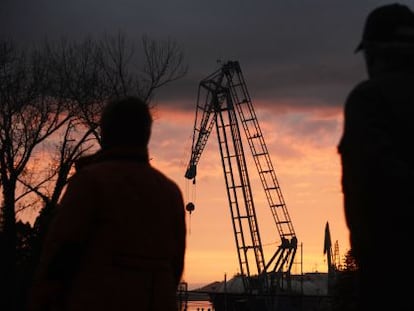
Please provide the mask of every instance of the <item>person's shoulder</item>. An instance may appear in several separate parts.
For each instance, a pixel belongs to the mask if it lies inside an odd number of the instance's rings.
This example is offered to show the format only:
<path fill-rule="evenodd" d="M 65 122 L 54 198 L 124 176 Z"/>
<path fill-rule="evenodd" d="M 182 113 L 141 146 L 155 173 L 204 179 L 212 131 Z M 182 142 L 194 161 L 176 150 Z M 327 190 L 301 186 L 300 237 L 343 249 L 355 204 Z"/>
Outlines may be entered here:
<path fill-rule="evenodd" d="M 150 169 L 154 172 L 155 175 L 157 175 L 158 179 L 165 183 L 165 184 L 178 189 L 179 187 L 177 183 L 170 177 L 160 170 L 150 165 Z"/>
<path fill-rule="evenodd" d="M 347 97 L 346 101 L 348 105 L 357 102 L 362 101 L 366 102 L 375 99 L 381 91 L 385 85 L 378 79 L 367 79 L 360 82 L 353 87 L 349 93 Z"/>
<path fill-rule="evenodd" d="M 377 81 L 376 81 L 372 79 L 365 79 L 356 84 L 352 89 L 350 93 L 350 95 L 357 95 L 362 93 L 369 92 L 372 90 L 377 88 Z"/>
<path fill-rule="evenodd" d="M 85 169 L 75 171 L 68 179 L 67 185 L 74 184 L 82 184 L 86 185 L 91 181 L 92 177 L 92 176 L 89 171 L 90 171 L 89 167 L 87 168 L 83 168 Z"/>
<path fill-rule="evenodd" d="M 96 154 L 92 154 L 90 155 L 86 155 L 81 157 L 75 161 L 75 167 L 76 171 L 79 171 L 87 166 L 91 164 L 95 161 Z"/>
<path fill-rule="evenodd" d="M 399 91 L 403 89 L 412 88 L 412 83 L 414 80 L 414 75 L 409 75 L 402 73 L 395 73 L 391 74 L 386 74 L 378 76 L 377 77 L 364 80 L 355 85 L 351 90 L 348 95 L 347 101 L 350 102 L 359 101 L 361 98 L 365 101 L 372 99 L 373 100 L 377 100 L 381 97 L 384 97 L 384 94 L 391 93 Z"/>
<path fill-rule="evenodd" d="M 94 181 L 98 179 L 100 174 L 106 170 L 104 162 L 96 161 L 96 157 L 94 153 L 93 155 L 86 156 L 79 159 L 75 164 L 75 172 L 70 178 L 68 182 L 71 183 L 85 183 Z"/>

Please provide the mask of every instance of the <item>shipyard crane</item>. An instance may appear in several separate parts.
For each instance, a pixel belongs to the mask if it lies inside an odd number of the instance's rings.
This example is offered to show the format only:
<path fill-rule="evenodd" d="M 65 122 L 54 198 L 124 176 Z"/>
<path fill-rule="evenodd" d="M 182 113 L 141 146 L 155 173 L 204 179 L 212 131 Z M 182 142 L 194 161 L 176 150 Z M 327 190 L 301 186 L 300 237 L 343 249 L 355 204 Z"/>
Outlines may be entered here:
<path fill-rule="evenodd" d="M 228 61 L 217 70 L 202 80 L 199 84 L 191 153 L 185 176 L 188 179 L 195 181 L 198 164 L 209 137 L 214 128 L 216 130 L 230 211 L 238 257 L 240 272 L 246 292 L 273 291 L 279 288 L 284 278 L 290 277 L 290 272 L 297 249 L 297 238 L 286 205 L 254 108 L 238 61 Z M 260 180 L 281 241 L 275 252 L 268 262 L 265 261 L 248 170 L 243 143 L 247 140 Z M 244 132 L 245 140 L 241 136 L 241 127 Z"/>

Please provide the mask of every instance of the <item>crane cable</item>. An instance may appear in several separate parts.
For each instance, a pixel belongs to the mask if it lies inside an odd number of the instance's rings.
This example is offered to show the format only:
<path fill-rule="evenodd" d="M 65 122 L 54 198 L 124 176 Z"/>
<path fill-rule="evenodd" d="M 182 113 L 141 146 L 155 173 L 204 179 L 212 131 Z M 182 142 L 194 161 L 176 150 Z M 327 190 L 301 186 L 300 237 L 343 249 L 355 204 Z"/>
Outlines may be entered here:
<path fill-rule="evenodd" d="M 189 179 L 186 178 L 185 185 L 185 195 L 184 199 L 186 203 L 185 204 L 185 208 L 188 213 L 189 211 L 188 231 L 190 235 L 191 233 L 191 215 L 195 208 L 195 203 L 194 205 L 196 194 L 196 188 L 195 183 L 196 185 L 195 179 L 194 177 L 192 181 L 191 179 L 192 186 L 188 183 L 190 183 Z M 187 154 L 189 149 L 192 149 L 188 147 L 191 146 L 192 142 L 192 136 L 187 137 L 187 144 L 186 148 L 183 149 L 183 154 L 182 159 L 183 157 L 182 165 L 184 170 L 186 170 L 187 166 L 187 162 L 186 164 L 184 158 L 187 158 Z M 191 188 L 191 195 L 190 193 L 190 186 Z"/>
<path fill-rule="evenodd" d="M 189 185 L 190 181 L 188 179 L 186 182 L 186 197 L 189 198 L 187 202 L 188 202 L 185 206 L 186 209 L 189 213 L 189 221 L 188 230 L 190 235 L 191 233 L 191 215 L 195 208 L 195 204 L 194 203 L 196 199 L 196 182 L 195 178 L 191 181 L 191 185 Z M 190 193 L 190 187 L 191 189 L 191 196 Z"/>

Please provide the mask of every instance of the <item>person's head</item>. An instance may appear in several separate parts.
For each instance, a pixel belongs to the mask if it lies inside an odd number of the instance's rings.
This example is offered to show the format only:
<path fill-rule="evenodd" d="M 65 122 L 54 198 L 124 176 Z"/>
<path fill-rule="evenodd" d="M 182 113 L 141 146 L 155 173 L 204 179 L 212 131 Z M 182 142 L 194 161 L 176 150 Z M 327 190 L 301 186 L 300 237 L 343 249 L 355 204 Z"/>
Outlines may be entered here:
<path fill-rule="evenodd" d="M 148 104 L 136 97 L 129 96 L 111 101 L 106 105 L 102 113 L 100 122 L 101 136 L 101 145 L 103 149 L 107 149 L 115 147 L 147 147 L 150 138 L 152 125 L 152 117 Z"/>
<path fill-rule="evenodd" d="M 369 13 L 364 26 L 362 38 L 355 51 L 356 52 L 363 51 L 367 63 L 368 71 L 370 75 L 383 71 L 394 70 L 399 70 L 414 66 L 414 13 L 410 8 L 405 5 L 395 3 L 378 7 Z"/>

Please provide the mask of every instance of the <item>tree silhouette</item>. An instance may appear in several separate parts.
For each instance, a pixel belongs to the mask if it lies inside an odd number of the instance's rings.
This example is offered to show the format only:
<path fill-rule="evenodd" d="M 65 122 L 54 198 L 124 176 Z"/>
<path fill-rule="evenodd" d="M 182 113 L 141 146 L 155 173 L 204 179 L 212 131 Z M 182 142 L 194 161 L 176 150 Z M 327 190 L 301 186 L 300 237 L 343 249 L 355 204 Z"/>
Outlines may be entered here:
<path fill-rule="evenodd" d="M 23 278 L 30 278 L 30 267 L 34 267 L 40 248 L 43 235 L 69 177 L 74 170 L 74 163 L 83 155 L 99 148 L 100 136 L 97 125 L 101 110 L 107 100 L 126 95 L 136 95 L 145 99 L 149 105 L 157 89 L 184 76 L 188 69 L 183 63 L 183 54 L 173 41 L 154 41 L 145 36 L 141 40 L 144 58 L 140 59 L 133 44 L 122 33 L 112 36 L 107 35 L 98 40 L 87 38 L 80 42 L 63 39 L 55 42 L 45 41 L 29 49 L 20 48 L 10 39 L 0 39 L 0 159 L 1 219 L 0 234 L 1 260 L 0 264 L 2 285 L 1 310 L 19 310 L 24 293 L 16 291 Z M 18 214 L 30 208 L 39 212 L 33 230 L 26 230 L 27 226 L 17 228 Z M 16 268 L 27 267 L 16 274 Z M 31 255 L 27 256 L 28 248 Z M 23 276 L 21 271 L 27 271 Z"/>

